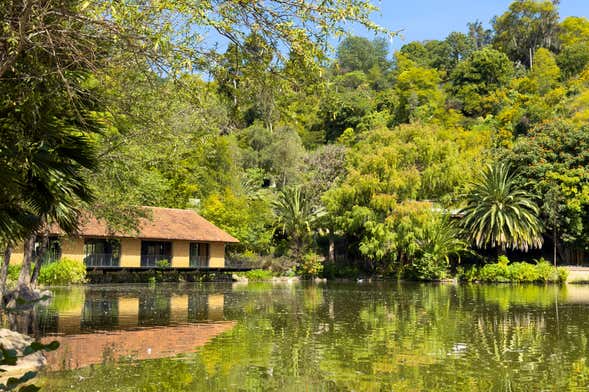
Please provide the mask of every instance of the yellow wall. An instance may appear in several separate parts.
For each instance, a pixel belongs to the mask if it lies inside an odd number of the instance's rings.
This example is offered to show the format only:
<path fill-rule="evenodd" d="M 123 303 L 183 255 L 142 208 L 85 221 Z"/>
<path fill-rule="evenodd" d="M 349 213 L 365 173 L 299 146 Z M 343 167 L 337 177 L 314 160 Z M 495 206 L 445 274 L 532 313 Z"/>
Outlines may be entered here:
<path fill-rule="evenodd" d="M 210 243 L 210 257 L 209 266 L 212 267 L 221 268 L 225 266 L 225 243 Z"/>
<path fill-rule="evenodd" d="M 141 267 L 141 240 L 137 239 L 121 238 L 121 250 L 120 267 Z"/>
<path fill-rule="evenodd" d="M 179 268 L 184 268 L 189 267 L 189 257 L 190 241 L 173 241 L 172 246 L 172 267 Z"/>
<path fill-rule="evenodd" d="M 120 267 L 141 267 L 141 239 L 121 238 L 121 250 Z M 189 267 L 189 253 L 190 241 L 177 240 L 172 242 L 172 267 L 179 268 L 184 268 Z M 61 243 L 62 251 L 62 257 L 83 261 L 84 257 L 84 239 L 80 238 L 75 238 L 71 239 L 63 238 Z M 221 268 L 225 266 L 225 243 L 210 243 L 209 247 L 210 257 L 209 266 L 215 268 Z M 22 245 L 15 246 L 11 258 L 11 264 L 21 264 L 23 259 L 23 250 L 24 246 Z"/>
<path fill-rule="evenodd" d="M 84 239 L 80 238 L 62 238 L 61 244 L 62 258 L 67 258 L 80 261 L 84 261 Z M 11 256 L 11 264 L 22 264 L 24 256 L 24 244 L 20 244 L 15 246 L 13 252 Z"/>
<path fill-rule="evenodd" d="M 61 254 L 62 258 L 66 258 L 75 260 L 79 261 L 83 261 L 85 256 L 84 251 L 84 239 L 80 238 L 73 238 L 71 239 L 67 238 L 63 238 L 61 242 Z"/>
<path fill-rule="evenodd" d="M 24 257 L 24 244 L 21 244 L 14 246 L 13 251 L 11 255 L 10 264 L 22 264 Z"/>

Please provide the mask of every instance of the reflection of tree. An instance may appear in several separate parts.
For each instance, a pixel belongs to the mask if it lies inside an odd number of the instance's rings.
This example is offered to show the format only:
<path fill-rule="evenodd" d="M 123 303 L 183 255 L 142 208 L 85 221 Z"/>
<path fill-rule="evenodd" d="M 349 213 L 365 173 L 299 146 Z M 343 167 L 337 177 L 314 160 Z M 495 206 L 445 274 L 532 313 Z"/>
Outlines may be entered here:
<path fill-rule="evenodd" d="M 460 286 L 420 284 L 411 285 L 381 284 L 367 285 L 331 283 L 327 286 L 285 285 L 264 284 L 243 286 L 225 294 L 224 317 L 238 322 L 233 329 L 215 338 L 182 361 L 165 359 L 120 364 L 53 376 L 50 384 L 57 390 L 62 386 L 75 384 L 80 391 L 108 390 L 114 378 L 124 387 L 140 390 L 144 387 L 165 391 L 190 390 L 306 390 L 311 386 L 316 390 L 474 391 L 481 390 L 567 390 L 589 386 L 588 349 L 588 325 L 579 306 L 560 306 L 559 315 L 560 325 L 556 323 L 555 294 L 559 302 L 563 291 L 556 293 L 552 287 L 536 286 Z M 80 375 L 88 379 L 74 382 Z M 198 296 L 206 291 L 194 291 Z"/>

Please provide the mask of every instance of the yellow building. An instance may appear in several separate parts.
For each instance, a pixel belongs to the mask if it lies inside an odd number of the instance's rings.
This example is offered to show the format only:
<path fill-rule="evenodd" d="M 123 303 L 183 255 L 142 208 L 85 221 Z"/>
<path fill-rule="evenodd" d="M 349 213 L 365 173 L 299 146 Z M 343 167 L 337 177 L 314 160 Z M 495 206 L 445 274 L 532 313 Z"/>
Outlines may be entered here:
<path fill-rule="evenodd" d="M 76 237 L 64 237 L 58 227 L 52 227 L 50 231 L 51 254 L 53 258 L 68 258 L 83 261 L 88 268 L 153 268 L 167 265 L 173 268 L 197 269 L 226 268 L 225 257 L 225 244 L 239 241 L 191 210 L 146 207 L 148 217 L 140 220 L 137 231 L 131 234 L 127 233 L 112 233 L 105 223 L 92 217 L 86 217 L 80 224 L 80 234 Z M 23 247 L 17 247 L 13 253 L 12 260 L 17 263 L 23 262 Z"/>

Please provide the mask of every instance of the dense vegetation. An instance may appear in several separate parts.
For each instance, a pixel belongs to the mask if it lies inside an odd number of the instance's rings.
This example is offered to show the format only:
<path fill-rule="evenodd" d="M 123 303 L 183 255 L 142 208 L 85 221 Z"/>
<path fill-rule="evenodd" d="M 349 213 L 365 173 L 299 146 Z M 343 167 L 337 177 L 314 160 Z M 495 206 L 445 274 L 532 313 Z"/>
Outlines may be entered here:
<path fill-rule="evenodd" d="M 385 38 L 343 37 L 330 60 L 319 52 L 318 40 L 298 36 L 279 23 L 275 32 L 267 25 L 237 33 L 230 24 L 215 25 L 231 42 L 222 52 L 187 46 L 200 60 L 190 65 L 173 61 L 161 68 L 149 55 L 137 59 L 126 46 L 107 47 L 91 65 L 67 58 L 76 70 L 42 81 L 42 91 L 24 73 L 41 74 L 42 69 L 11 68 L 16 78 L 0 74 L 3 91 L 10 91 L 0 108 L 3 130 L 19 123 L 19 129 L 31 129 L 30 144 L 15 151 L 27 154 L 30 167 L 11 166 L 13 147 L 22 145 L 19 132 L 1 140 L 2 177 L 14 179 L 10 194 L 1 194 L 3 206 L 0 228 L 8 240 L 19 236 L 22 227 L 47 221 L 72 222 L 69 211 L 88 206 L 114 228 L 132 228 L 141 205 L 192 208 L 242 241 L 230 251 L 233 257 L 266 258 L 265 265 L 280 270 L 285 264 L 308 276 L 346 271 L 402 275 L 420 279 L 440 279 L 461 258 L 495 262 L 497 256 L 514 250 L 529 251 L 543 246 L 563 262 L 575 262 L 589 245 L 589 125 L 589 20 L 583 16 L 560 19 L 556 1 L 517 0 L 486 30 L 480 22 L 469 24 L 466 32 L 454 32 L 439 40 L 408 43 L 392 54 Z M 333 32 L 343 17 L 371 26 L 366 9 L 350 12 L 351 2 L 336 2 L 348 15 L 325 9 L 310 22 Z M 57 141 L 45 156 L 39 138 L 50 130 Z M 41 116 L 30 126 L 27 105 L 33 105 Z M 54 63 L 24 58 L 23 65 L 50 66 Z M 211 26 L 212 20 L 204 18 L 187 23 Z M 53 199 L 39 200 L 38 189 L 49 192 Z M 143 21 L 138 15 L 124 14 L 134 25 Z M 219 16 L 230 19 L 234 8 Z M 315 254 L 326 256 L 326 267 Z M 165 37 L 145 36 L 157 42 Z"/>

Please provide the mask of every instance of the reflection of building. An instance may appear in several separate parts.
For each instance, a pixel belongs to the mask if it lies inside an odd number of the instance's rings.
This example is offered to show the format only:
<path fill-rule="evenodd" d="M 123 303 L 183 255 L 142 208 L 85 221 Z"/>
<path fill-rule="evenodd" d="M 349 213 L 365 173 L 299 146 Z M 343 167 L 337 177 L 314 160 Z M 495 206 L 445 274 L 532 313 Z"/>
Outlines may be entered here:
<path fill-rule="evenodd" d="M 55 340 L 60 341 L 60 348 L 56 351 L 47 353 L 48 369 L 53 371 L 57 370 L 77 368 L 130 356 L 139 360 L 172 356 L 183 353 L 188 353 L 203 345 L 211 339 L 233 327 L 234 322 L 223 321 L 224 295 L 195 292 L 186 295 L 160 296 L 104 296 L 99 292 L 88 292 L 79 307 L 45 320 L 44 332 L 58 335 L 44 337 L 42 341 L 46 343 Z"/>
<path fill-rule="evenodd" d="M 70 309 L 67 313 L 60 313 L 51 317 L 45 316 L 43 329 L 44 333 L 71 334 L 76 334 L 86 331 L 122 329 L 134 329 L 139 328 L 201 322 L 222 321 L 224 317 L 224 294 L 209 294 L 197 292 L 182 295 L 168 296 L 149 295 L 136 297 L 126 296 L 102 296 L 100 292 L 95 293 L 87 292 L 84 302 L 74 309 Z"/>
<path fill-rule="evenodd" d="M 43 338 L 42 343 L 48 343 L 56 339 L 60 344 L 59 349 L 46 354 L 48 371 L 55 371 L 80 368 L 112 360 L 116 360 L 130 356 L 134 359 L 143 360 L 169 357 L 184 353 L 189 353 L 202 346 L 218 335 L 229 330 L 234 326 L 235 322 L 230 321 L 216 323 L 198 324 L 189 324 L 167 327 L 157 327 L 134 330 L 126 330 L 101 333 L 69 335 Z"/>
<path fill-rule="evenodd" d="M 50 244 L 50 257 L 56 259 L 62 257 L 84 261 L 89 268 L 150 268 L 167 265 L 176 268 L 225 268 L 225 244 L 239 241 L 191 210 L 145 207 L 151 219 L 141 219 L 137 233 L 130 234 L 110 232 L 106 224 L 92 217 L 87 218 L 80 223 L 80 238 L 60 238 L 61 231 L 56 227 L 51 227 Z M 23 261 L 22 247 L 17 247 L 11 259 L 18 263 Z"/>

